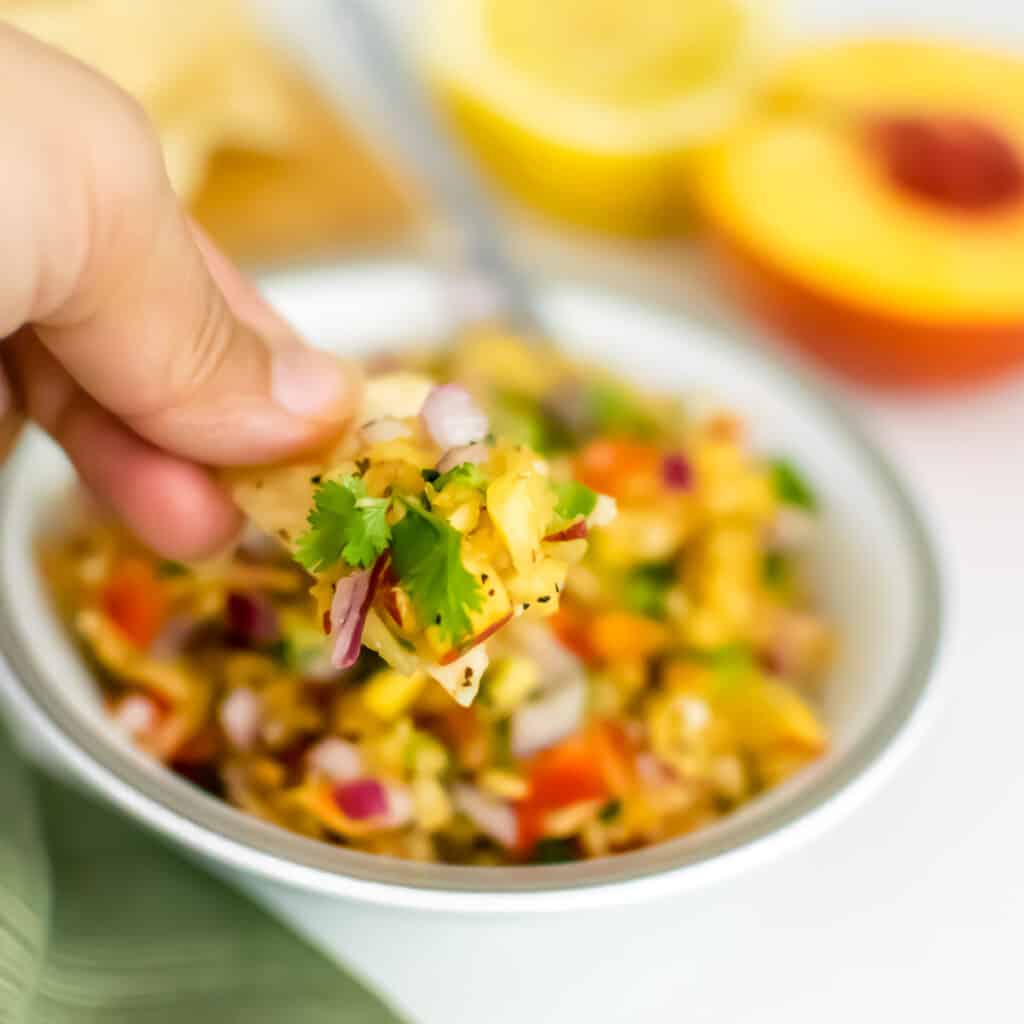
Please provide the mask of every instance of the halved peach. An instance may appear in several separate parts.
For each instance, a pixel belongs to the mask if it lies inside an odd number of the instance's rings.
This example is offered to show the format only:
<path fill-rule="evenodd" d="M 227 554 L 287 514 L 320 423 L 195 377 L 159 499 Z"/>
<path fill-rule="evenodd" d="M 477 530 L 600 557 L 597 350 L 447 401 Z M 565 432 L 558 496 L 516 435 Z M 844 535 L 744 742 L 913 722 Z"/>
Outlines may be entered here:
<path fill-rule="evenodd" d="M 776 93 L 785 102 L 749 120 L 707 159 L 699 184 L 700 203 L 711 225 L 714 249 L 728 278 L 753 312 L 831 365 L 867 383 L 890 386 L 941 386 L 987 377 L 1024 359 L 1024 62 L 945 45 L 874 40 L 825 49 L 795 60 Z"/>

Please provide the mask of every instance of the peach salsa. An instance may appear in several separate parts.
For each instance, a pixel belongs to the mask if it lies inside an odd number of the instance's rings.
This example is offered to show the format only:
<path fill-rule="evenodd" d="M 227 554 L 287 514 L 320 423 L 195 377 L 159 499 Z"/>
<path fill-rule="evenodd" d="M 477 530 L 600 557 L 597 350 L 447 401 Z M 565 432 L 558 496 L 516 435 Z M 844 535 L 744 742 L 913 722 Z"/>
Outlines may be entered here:
<path fill-rule="evenodd" d="M 336 448 L 305 463 L 235 472 L 226 481 L 251 523 L 232 555 L 194 566 L 160 560 L 92 507 L 40 546 L 40 558 L 56 604 L 95 667 L 113 723 L 143 750 L 207 791 L 268 822 L 335 845 L 391 856 L 468 865 L 547 864 L 625 852 L 702 828 L 821 757 L 829 741 L 814 704 L 831 648 L 831 630 L 815 605 L 802 550 L 814 530 L 819 502 L 794 464 L 749 450 L 740 418 L 726 411 L 700 416 L 678 401 L 640 392 L 612 375 L 503 335 L 480 333 L 445 351 L 403 353 L 369 381 L 363 416 Z"/>

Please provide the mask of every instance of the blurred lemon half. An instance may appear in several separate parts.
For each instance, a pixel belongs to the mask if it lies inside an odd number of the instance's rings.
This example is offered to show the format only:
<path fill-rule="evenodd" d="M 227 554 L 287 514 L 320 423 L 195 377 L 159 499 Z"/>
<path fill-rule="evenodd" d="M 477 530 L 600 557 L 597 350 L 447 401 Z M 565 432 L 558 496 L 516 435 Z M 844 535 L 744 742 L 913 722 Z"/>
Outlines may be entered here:
<path fill-rule="evenodd" d="M 425 23 L 427 70 L 467 140 L 496 175 L 523 199 L 550 213 L 579 224 L 623 234 L 658 234 L 676 229 L 685 218 L 689 157 L 732 125 L 774 54 L 778 19 L 776 2 L 763 0 L 433 0 Z"/>

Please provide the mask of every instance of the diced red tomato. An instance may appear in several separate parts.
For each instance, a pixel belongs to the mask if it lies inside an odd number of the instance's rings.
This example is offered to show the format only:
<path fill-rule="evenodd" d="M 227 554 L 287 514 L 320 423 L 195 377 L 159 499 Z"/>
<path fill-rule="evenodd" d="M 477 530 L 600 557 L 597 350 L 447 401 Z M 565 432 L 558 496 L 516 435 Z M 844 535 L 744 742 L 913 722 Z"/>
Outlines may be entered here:
<path fill-rule="evenodd" d="M 589 643 L 596 657 L 610 660 L 617 658 L 648 658 L 665 648 L 670 640 L 670 634 L 667 628 L 661 623 L 646 617 L 626 612 L 608 612 L 595 616 L 589 632 Z"/>
<path fill-rule="evenodd" d="M 598 439 L 585 446 L 574 458 L 574 474 L 578 480 L 599 493 L 606 494 L 624 501 L 641 501 L 655 499 L 662 490 L 661 467 L 662 455 L 655 447 L 635 441 L 619 439 Z"/>
<path fill-rule="evenodd" d="M 632 779 L 631 758 L 628 741 L 620 729 L 611 723 L 600 722 L 537 754 L 530 763 L 527 773 L 529 793 L 517 806 L 519 826 L 518 846 L 521 855 L 528 856 L 543 833 L 544 818 L 551 811 L 588 800 L 605 800 L 623 793 L 629 788 Z"/>
<path fill-rule="evenodd" d="M 558 610 L 546 620 L 561 644 L 584 661 L 589 663 L 597 659 L 589 637 L 589 630 L 577 611 L 564 601 Z"/>
<path fill-rule="evenodd" d="M 126 558 L 116 568 L 102 590 L 101 605 L 105 613 L 124 635 L 139 649 L 146 650 L 158 634 L 167 616 L 168 602 L 166 591 L 155 573 L 151 563 L 141 558 Z"/>

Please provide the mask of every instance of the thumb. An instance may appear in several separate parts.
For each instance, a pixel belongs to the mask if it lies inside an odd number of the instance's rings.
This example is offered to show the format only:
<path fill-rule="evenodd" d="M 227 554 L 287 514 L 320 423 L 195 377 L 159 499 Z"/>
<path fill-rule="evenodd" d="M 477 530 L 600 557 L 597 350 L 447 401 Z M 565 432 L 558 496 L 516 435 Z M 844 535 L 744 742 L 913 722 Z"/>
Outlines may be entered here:
<path fill-rule="evenodd" d="M 272 461 L 320 443 L 340 431 L 359 397 L 358 376 L 334 357 L 305 346 L 207 242 L 196 237 L 169 184 L 156 140 L 145 118 L 129 99 L 100 77 L 7 29 L 0 31 L 0 60 L 36 84 L 33 105 L 4 104 L 20 147 L 5 163 L 22 203 L 17 220 L 28 229 L 14 270 L 0 287 L 0 337 L 25 322 L 84 391 L 143 438 L 180 456 L 212 464 Z"/>

